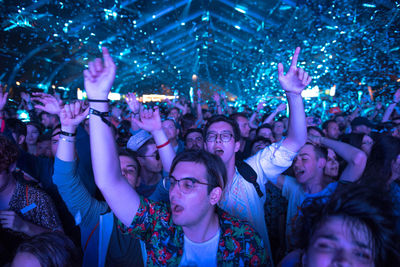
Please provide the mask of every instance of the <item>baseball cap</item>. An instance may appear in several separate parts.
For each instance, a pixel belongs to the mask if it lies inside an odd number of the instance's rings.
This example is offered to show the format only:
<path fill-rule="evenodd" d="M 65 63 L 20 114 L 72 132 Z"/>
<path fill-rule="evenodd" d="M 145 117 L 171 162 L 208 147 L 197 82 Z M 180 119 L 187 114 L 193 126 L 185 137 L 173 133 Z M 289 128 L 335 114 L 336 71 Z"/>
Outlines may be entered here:
<path fill-rule="evenodd" d="M 141 129 L 135 133 L 135 134 L 131 136 L 127 144 L 127 148 L 132 150 L 135 151 L 136 151 L 141 147 L 150 139 L 152 138 L 151 134 L 146 131 L 142 129 Z"/>

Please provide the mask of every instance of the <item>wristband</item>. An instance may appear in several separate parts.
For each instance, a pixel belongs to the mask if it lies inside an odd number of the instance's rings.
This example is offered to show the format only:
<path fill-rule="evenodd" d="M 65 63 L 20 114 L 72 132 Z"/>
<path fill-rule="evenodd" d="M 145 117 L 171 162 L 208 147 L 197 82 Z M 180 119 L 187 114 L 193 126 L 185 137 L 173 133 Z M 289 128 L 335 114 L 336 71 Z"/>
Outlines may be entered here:
<path fill-rule="evenodd" d="M 88 102 L 101 102 L 108 103 L 109 101 L 109 99 L 104 100 L 96 99 L 87 99 Z"/>
<path fill-rule="evenodd" d="M 168 141 L 161 145 L 155 147 L 158 149 L 160 149 L 168 145 L 169 143 L 170 145 L 170 141 L 168 139 Z"/>
<path fill-rule="evenodd" d="M 74 133 L 64 132 L 66 131 L 61 130 L 60 133 L 62 135 L 70 137 L 75 137 L 76 136 L 76 132 Z"/>
<path fill-rule="evenodd" d="M 72 143 L 76 142 L 72 139 L 73 140 L 69 139 L 68 139 L 64 137 L 60 137 L 60 140 L 71 143 Z"/>
<path fill-rule="evenodd" d="M 110 112 L 101 112 L 92 108 L 89 109 L 89 114 L 99 116 L 101 119 L 107 126 L 112 127 L 112 123 L 105 118 L 110 116 Z"/>

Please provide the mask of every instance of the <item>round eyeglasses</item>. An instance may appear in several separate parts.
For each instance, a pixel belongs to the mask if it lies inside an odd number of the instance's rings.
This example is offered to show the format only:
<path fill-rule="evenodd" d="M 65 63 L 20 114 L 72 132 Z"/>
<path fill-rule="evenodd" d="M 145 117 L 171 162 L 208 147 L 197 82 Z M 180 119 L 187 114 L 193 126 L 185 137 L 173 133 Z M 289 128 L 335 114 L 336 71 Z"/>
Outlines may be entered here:
<path fill-rule="evenodd" d="M 206 185 L 210 185 L 212 184 L 204 183 L 199 181 L 195 178 L 191 177 L 186 177 L 179 180 L 172 176 L 168 176 L 163 178 L 163 185 L 165 189 L 169 191 L 170 190 L 178 183 L 178 186 L 181 191 L 182 192 L 186 194 L 190 193 L 192 192 L 194 188 L 196 183 L 199 184 Z"/>
<path fill-rule="evenodd" d="M 160 160 L 160 156 L 158 151 L 157 150 L 154 154 L 148 155 L 141 155 L 138 157 L 155 157 L 156 160 Z"/>
<path fill-rule="evenodd" d="M 223 133 L 219 134 L 215 133 L 210 133 L 206 135 L 206 141 L 209 142 L 215 142 L 219 136 L 221 141 L 224 142 L 228 142 L 232 139 L 233 135 L 232 133 Z"/>

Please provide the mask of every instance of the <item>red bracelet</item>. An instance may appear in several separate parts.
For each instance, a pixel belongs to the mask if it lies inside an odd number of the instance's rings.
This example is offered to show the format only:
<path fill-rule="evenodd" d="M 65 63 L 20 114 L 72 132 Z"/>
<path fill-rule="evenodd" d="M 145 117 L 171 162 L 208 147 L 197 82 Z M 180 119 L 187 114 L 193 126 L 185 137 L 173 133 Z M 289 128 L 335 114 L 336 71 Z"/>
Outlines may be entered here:
<path fill-rule="evenodd" d="M 170 145 L 170 141 L 168 139 L 168 141 L 161 145 L 155 147 L 158 149 L 160 149 L 168 145 L 169 143 Z"/>

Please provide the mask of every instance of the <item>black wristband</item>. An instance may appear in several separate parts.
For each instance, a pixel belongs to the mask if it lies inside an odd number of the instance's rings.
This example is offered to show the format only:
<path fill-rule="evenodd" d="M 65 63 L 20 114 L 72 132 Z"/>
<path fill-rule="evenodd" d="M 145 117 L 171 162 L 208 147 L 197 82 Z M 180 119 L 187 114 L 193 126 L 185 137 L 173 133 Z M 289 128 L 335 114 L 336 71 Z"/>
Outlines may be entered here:
<path fill-rule="evenodd" d="M 108 98 L 107 100 L 91 99 L 87 99 L 88 102 L 101 102 L 108 103 L 109 102 Z"/>
<path fill-rule="evenodd" d="M 71 133 L 67 132 L 61 130 L 60 133 L 62 135 L 70 137 L 75 137 L 76 135 L 76 131 L 75 133 Z"/>
<path fill-rule="evenodd" d="M 89 109 L 89 114 L 99 116 L 104 123 L 108 126 L 111 127 L 112 125 L 112 123 L 105 118 L 110 116 L 110 112 L 101 112 L 92 108 Z"/>

